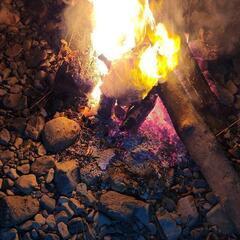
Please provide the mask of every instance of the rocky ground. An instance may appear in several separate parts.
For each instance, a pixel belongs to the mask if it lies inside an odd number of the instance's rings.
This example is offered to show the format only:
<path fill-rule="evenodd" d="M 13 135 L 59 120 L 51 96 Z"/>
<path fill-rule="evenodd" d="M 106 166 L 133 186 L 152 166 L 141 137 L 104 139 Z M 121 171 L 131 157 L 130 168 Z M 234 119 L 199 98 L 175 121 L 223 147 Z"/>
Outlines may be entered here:
<path fill-rule="evenodd" d="M 211 240 L 226 239 L 238 239 L 231 224 L 224 215 L 218 202 L 218 198 L 211 192 L 198 167 L 189 159 L 173 167 L 159 166 L 158 159 L 146 152 L 142 145 L 133 139 L 119 146 L 120 138 L 109 137 L 104 126 L 95 118 L 87 119 L 83 117 L 80 110 L 86 99 L 78 97 L 72 102 L 59 98 L 51 93 L 56 73 L 62 61 L 62 55 L 59 54 L 60 42 L 59 34 L 61 27 L 59 14 L 63 6 L 62 1 L 40 1 L 2 0 L 0 11 L 0 239 L 6 240 L 29 239 L 55 240 L 60 239 L 102 239 L 107 240 L 134 239 L 166 239 L 170 240 L 205 239 Z M 229 116 L 229 122 L 237 119 L 240 106 L 239 84 L 240 78 L 236 71 L 239 61 L 234 59 L 229 66 L 224 62 L 224 68 L 211 73 L 218 82 L 222 92 L 220 99 L 224 105 L 234 113 Z M 219 136 L 236 168 L 238 168 L 240 153 L 238 131 L 236 126 Z"/>

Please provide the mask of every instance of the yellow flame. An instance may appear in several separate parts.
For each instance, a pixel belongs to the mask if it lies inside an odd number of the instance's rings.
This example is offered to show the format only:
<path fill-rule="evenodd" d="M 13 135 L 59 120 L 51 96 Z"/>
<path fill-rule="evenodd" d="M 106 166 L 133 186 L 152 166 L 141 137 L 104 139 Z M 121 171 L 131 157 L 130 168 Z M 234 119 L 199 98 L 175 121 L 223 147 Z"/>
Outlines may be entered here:
<path fill-rule="evenodd" d="M 158 81 L 165 81 L 167 74 L 177 66 L 180 49 L 180 36 L 170 34 L 162 23 L 155 24 L 155 20 L 149 6 L 148 0 L 92 0 L 94 12 L 94 30 L 92 34 L 92 40 L 93 48 L 98 55 L 102 54 L 109 60 L 115 63 L 128 56 L 131 63 L 129 74 L 132 82 L 136 89 L 140 91 L 144 97 Z M 114 71 L 108 71 L 106 66 L 103 62 L 99 61 L 97 65 L 98 70 L 102 76 L 108 74 L 117 73 L 119 78 L 126 76 L 123 69 L 117 68 L 119 64 L 112 64 L 112 68 L 116 68 Z M 101 86 L 103 81 L 99 78 L 93 91 L 90 96 L 90 105 L 97 106 L 100 100 L 101 94 Z"/>
<path fill-rule="evenodd" d="M 153 17 L 149 8 L 147 0 L 93 0 L 95 21 L 95 25 L 94 30 L 92 36 L 93 46 L 95 50 L 99 55 L 102 54 L 110 60 L 115 60 L 120 58 L 126 53 L 130 51 L 144 38 L 145 32 L 145 28 L 148 23 L 152 23 Z"/>

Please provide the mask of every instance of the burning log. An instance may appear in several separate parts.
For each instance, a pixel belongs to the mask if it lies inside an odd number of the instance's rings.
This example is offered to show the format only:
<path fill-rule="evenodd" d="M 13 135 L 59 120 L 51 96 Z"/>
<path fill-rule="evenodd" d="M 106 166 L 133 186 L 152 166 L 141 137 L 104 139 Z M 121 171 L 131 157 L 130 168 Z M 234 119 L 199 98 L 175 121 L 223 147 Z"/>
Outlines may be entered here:
<path fill-rule="evenodd" d="M 157 94 L 157 88 L 159 87 L 154 87 L 144 99 L 133 106 L 129 108 L 129 110 L 119 130 L 126 131 L 136 132 L 142 124 L 148 115 L 154 107 L 158 95 Z"/>
<path fill-rule="evenodd" d="M 178 80 L 176 74 L 173 73 L 168 76 L 168 81 L 160 86 L 159 96 L 160 96 L 171 118 L 175 128 L 190 154 L 193 160 L 199 165 L 204 176 L 215 193 L 220 198 L 220 202 L 226 214 L 234 224 L 239 234 L 240 231 L 240 210 L 239 206 L 240 196 L 240 181 L 239 177 L 231 165 L 220 145 L 217 141 L 214 135 L 204 121 L 192 104 L 189 98 L 186 97 L 186 93 L 183 87 Z"/>

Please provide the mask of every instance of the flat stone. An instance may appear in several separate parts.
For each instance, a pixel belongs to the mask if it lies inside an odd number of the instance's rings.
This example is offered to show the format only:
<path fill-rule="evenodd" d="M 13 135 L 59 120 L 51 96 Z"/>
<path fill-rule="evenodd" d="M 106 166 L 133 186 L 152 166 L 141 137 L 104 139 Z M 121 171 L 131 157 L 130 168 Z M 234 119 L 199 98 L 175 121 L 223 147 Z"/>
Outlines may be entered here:
<path fill-rule="evenodd" d="M 6 128 L 5 128 L 1 130 L 0 133 L 0 144 L 4 145 L 8 145 L 9 141 L 10 143 L 11 136 L 9 132 Z"/>
<path fill-rule="evenodd" d="M 5 196 L 7 197 L 0 198 L 0 210 L 1 208 L 0 215 L 0 226 L 5 227 L 11 227 L 21 223 L 29 219 L 35 215 L 39 210 L 39 204 L 38 200 L 33 198 L 30 196 Z"/>
<path fill-rule="evenodd" d="M 221 206 L 219 205 L 221 204 L 218 204 L 210 210 L 207 214 L 207 216 L 206 214 L 207 222 L 211 224 L 212 225 L 216 225 L 222 233 L 227 234 L 231 234 L 235 232 L 233 224 L 228 219 Z"/>
<path fill-rule="evenodd" d="M 149 223 L 149 204 L 146 203 L 142 201 L 138 200 L 133 197 L 121 194 L 116 192 L 110 191 L 107 192 L 101 195 L 100 200 L 100 209 L 107 215 L 115 219 L 120 219 L 128 222 L 132 220 L 138 221 L 146 225 Z"/>
<path fill-rule="evenodd" d="M 52 212 L 55 209 L 56 205 L 56 200 L 53 198 L 51 198 L 47 195 L 43 195 L 40 200 L 40 204 L 42 209 L 46 209 L 48 212 Z"/>
<path fill-rule="evenodd" d="M 53 152 L 55 153 L 61 151 L 65 149 L 74 143 L 79 134 L 80 128 L 79 124 L 74 121 L 69 119 L 65 117 L 58 117 L 46 123 L 43 133 L 43 142 L 45 147 L 49 152 Z"/>
<path fill-rule="evenodd" d="M 30 175 L 23 175 L 18 178 L 16 182 L 16 185 L 19 190 L 25 194 L 30 194 L 36 187 L 37 189 L 38 184 L 36 178 L 37 177 L 33 174 L 28 174 Z"/>
<path fill-rule="evenodd" d="M 78 162 L 75 160 L 70 160 L 68 161 L 56 163 L 56 171 L 54 181 L 55 181 L 58 192 L 64 195 L 68 195 L 72 193 L 72 192 L 76 187 L 80 180 Z"/>
<path fill-rule="evenodd" d="M 36 175 L 39 176 L 47 174 L 51 168 L 55 168 L 55 161 L 53 157 L 51 156 L 43 156 L 38 158 L 32 163 L 31 167 L 31 171 Z"/>
<path fill-rule="evenodd" d="M 31 139 L 34 140 L 38 140 L 41 133 L 44 127 L 45 123 L 45 119 L 41 116 L 33 116 L 35 117 L 31 117 L 31 118 L 27 123 L 27 125 L 25 131 L 25 135 Z"/>
<path fill-rule="evenodd" d="M 194 200 L 193 196 L 187 196 L 178 200 L 177 205 L 177 211 L 180 216 L 181 216 L 182 220 L 190 225 L 195 224 L 198 219 L 199 215 L 198 211 L 195 204 L 195 200 Z"/>

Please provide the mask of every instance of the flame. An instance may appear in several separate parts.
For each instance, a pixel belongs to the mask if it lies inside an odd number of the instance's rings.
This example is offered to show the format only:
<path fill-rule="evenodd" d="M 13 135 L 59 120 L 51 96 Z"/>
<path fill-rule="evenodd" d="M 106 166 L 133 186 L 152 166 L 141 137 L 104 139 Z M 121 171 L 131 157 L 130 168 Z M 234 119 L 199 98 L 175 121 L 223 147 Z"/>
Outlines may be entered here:
<path fill-rule="evenodd" d="M 147 24 L 152 24 L 153 20 L 153 17 L 149 8 L 148 1 L 146 0 L 93 0 L 95 21 L 95 25 L 94 30 L 92 35 L 93 47 L 98 55 L 103 54 L 107 58 L 112 61 L 113 60 L 119 59 L 125 54 L 133 49 L 144 37 Z"/>
<path fill-rule="evenodd" d="M 94 29 L 92 33 L 92 44 L 97 56 L 102 55 L 113 62 L 112 67 L 114 71 L 108 71 L 107 66 L 99 60 L 97 60 L 97 67 L 100 75 L 104 78 L 107 74 L 108 78 L 114 77 L 109 75 L 114 74 L 118 76 L 116 79 L 126 76 L 123 67 L 119 66 L 118 62 L 125 58 L 127 62 L 132 62 L 128 75 L 136 89 L 141 91 L 143 98 L 158 81 L 165 81 L 167 74 L 177 66 L 180 49 L 180 36 L 169 34 L 164 24 L 160 23 L 156 24 L 152 13 L 150 9 L 148 0 L 92 0 L 94 12 Z M 97 107 L 101 97 L 101 90 L 102 82 L 101 77 L 97 81 L 94 90 L 90 95 L 89 106 Z"/>
<path fill-rule="evenodd" d="M 170 38 L 165 26 L 160 22 L 156 27 L 154 32 L 150 33 L 149 37 L 151 44 L 142 54 L 140 58 L 139 67 L 143 76 L 146 80 L 151 82 L 152 86 L 160 79 L 164 81 L 169 72 L 173 70 L 178 64 L 179 55 L 180 49 L 180 37 L 176 35 Z"/>

